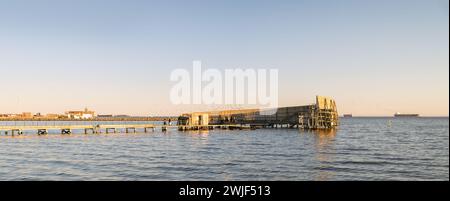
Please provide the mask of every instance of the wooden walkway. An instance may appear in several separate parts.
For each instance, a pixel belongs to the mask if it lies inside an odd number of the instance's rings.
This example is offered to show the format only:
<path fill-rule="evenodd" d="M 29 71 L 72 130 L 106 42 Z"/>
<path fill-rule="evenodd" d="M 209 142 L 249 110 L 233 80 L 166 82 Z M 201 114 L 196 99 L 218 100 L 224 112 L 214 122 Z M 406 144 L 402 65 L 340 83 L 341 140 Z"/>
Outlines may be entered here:
<path fill-rule="evenodd" d="M 159 128 L 163 131 L 166 131 L 171 128 L 173 129 L 177 129 L 181 131 L 196 130 L 209 130 L 217 128 L 218 129 L 250 129 L 251 127 L 247 125 L 211 125 L 193 126 L 165 125 L 143 124 L 108 124 L 102 125 L 97 125 L 28 125 L 0 126 L 0 134 L 4 133 L 6 135 L 22 135 L 24 131 L 37 131 L 38 135 L 47 135 L 49 130 L 57 130 L 61 131 L 61 134 L 72 134 L 74 130 L 84 130 L 84 134 L 92 133 L 93 134 L 105 132 L 106 133 L 116 133 L 120 130 L 125 130 L 125 133 L 136 133 L 138 129 L 142 129 L 145 134 L 149 131 L 155 131 L 155 129 Z"/>

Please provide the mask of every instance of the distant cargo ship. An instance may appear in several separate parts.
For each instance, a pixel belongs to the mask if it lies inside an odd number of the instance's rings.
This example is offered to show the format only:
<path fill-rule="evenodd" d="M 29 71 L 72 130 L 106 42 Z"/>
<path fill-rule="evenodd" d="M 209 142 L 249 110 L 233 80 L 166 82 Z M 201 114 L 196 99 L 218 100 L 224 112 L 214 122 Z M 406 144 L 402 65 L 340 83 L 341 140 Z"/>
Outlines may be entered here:
<path fill-rule="evenodd" d="M 352 114 L 344 114 L 343 117 L 352 117 Z"/>
<path fill-rule="evenodd" d="M 418 114 L 406 114 L 396 113 L 395 112 L 394 117 L 417 117 L 420 115 Z"/>

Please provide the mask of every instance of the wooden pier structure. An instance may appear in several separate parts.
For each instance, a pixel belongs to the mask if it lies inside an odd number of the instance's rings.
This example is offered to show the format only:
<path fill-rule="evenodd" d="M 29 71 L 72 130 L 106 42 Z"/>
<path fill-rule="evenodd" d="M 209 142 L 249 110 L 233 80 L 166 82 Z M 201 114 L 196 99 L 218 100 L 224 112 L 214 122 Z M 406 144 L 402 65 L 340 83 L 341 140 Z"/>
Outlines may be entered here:
<path fill-rule="evenodd" d="M 47 135 L 49 132 L 49 130 L 55 130 L 60 131 L 60 134 L 64 135 L 68 135 L 73 134 L 73 130 L 81 130 L 85 134 L 95 134 L 104 133 L 108 134 L 113 133 L 118 133 L 119 130 L 122 130 L 122 133 L 138 133 L 138 129 L 142 133 L 147 133 L 150 131 L 155 131 L 155 129 L 159 129 L 164 132 L 170 129 L 176 129 L 180 131 L 199 130 L 226 129 L 232 130 L 236 129 L 240 130 L 245 129 L 251 129 L 250 125 L 215 125 L 193 126 L 165 125 L 143 124 L 121 124 L 123 125 L 115 124 L 110 125 L 70 125 L 34 126 L 21 125 L 17 126 L 0 126 L 0 134 L 15 136 L 16 135 L 23 135 L 24 131 L 36 131 L 36 135 Z"/>
<path fill-rule="evenodd" d="M 199 112 L 184 114 L 178 118 L 178 125 L 183 126 L 189 126 L 192 128 L 199 127 L 199 128 L 211 125 L 246 125 L 252 128 L 291 128 L 314 129 L 333 129 L 337 127 L 339 123 L 338 118 L 338 114 L 336 104 L 334 100 L 330 98 L 321 96 L 316 96 L 316 103 L 308 105 L 301 106 L 283 107 L 263 110 L 259 109 L 228 110 L 224 111 Z"/>
<path fill-rule="evenodd" d="M 7 135 L 22 135 L 23 131 L 36 130 L 38 135 L 47 135 L 49 130 L 59 130 L 62 135 L 72 134 L 74 130 L 84 130 L 84 134 L 92 133 L 95 134 L 103 131 L 107 134 L 112 133 L 116 133 L 120 130 L 124 130 L 127 133 L 136 133 L 139 128 L 146 134 L 149 130 L 154 131 L 158 126 L 163 132 L 171 128 L 175 128 L 181 131 L 198 130 L 227 129 L 231 130 L 236 129 L 279 128 L 321 129 L 335 129 L 339 124 L 337 108 L 334 100 L 330 98 L 320 96 L 316 96 L 316 103 L 302 106 L 284 107 L 276 108 L 269 110 L 251 109 L 203 112 L 199 112 L 184 114 L 178 117 L 176 125 L 167 124 L 165 120 L 163 125 L 147 124 L 104 124 L 94 123 L 87 125 L 43 125 L 33 126 L 28 125 L 0 126 L 0 133 L 3 132 Z"/>
<path fill-rule="evenodd" d="M 154 131 L 156 126 L 152 124 L 121 124 L 103 125 L 97 124 L 99 125 L 48 125 L 30 126 L 28 125 L 0 126 L 0 132 L 4 132 L 6 135 L 11 134 L 12 136 L 17 135 L 22 135 L 24 131 L 28 131 L 32 130 L 36 131 L 38 135 L 47 135 L 49 130 L 59 130 L 61 134 L 72 134 L 74 130 L 84 130 L 84 134 L 94 133 L 92 134 L 101 133 L 103 130 L 106 133 L 112 133 L 110 132 L 116 133 L 118 129 L 124 129 L 127 134 L 131 132 L 136 133 L 136 129 L 142 129 L 146 134 L 149 130 Z"/>

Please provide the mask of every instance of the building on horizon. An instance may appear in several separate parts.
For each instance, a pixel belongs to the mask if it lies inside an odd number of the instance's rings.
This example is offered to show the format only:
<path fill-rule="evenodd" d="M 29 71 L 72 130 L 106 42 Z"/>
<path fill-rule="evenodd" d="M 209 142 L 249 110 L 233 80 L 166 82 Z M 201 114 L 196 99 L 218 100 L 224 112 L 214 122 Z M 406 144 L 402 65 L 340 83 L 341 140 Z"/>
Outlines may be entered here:
<path fill-rule="evenodd" d="M 91 119 L 95 117 L 96 117 L 95 112 L 96 111 L 91 111 L 87 109 L 86 107 L 84 111 L 69 111 L 65 112 L 67 118 L 72 119 Z"/>

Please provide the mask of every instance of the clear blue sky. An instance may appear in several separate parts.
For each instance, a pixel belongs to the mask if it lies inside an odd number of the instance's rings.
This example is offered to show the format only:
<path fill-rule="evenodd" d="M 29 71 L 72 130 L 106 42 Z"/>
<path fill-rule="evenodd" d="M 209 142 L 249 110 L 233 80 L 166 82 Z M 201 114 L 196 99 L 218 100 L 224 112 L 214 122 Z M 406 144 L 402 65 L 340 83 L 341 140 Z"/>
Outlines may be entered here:
<path fill-rule="evenodd" d="M 61 113 L 66 110 L 83 108 L 87 106 L 101 113 L 146 115 L 151 114 L 175 114 L 190 108 L 175 108 L 170 105 L 168 91 L 172 85 L 169 79 L 171 70 L 177 68 L 191 68 L 192 60 L 202 60 L 206 68 L 278 68 L 280 75 L 280 104 L 285 105 L 299 105 L 312 102 L 316 94 L 334 97 L 341 113 L 352 113 L 356 115 L 391 115 L 395 112 L 413 112 L 425 115 L 448 115 L 449 95 L 449 6 L 447 0 L 380 0 L 274 1 L 179 1 L 63 0 L 0 0 L 0 74 L 2 90 L 0 97 L 0 113 L 13 113 L 25 111 L 48 113 Z"/>

